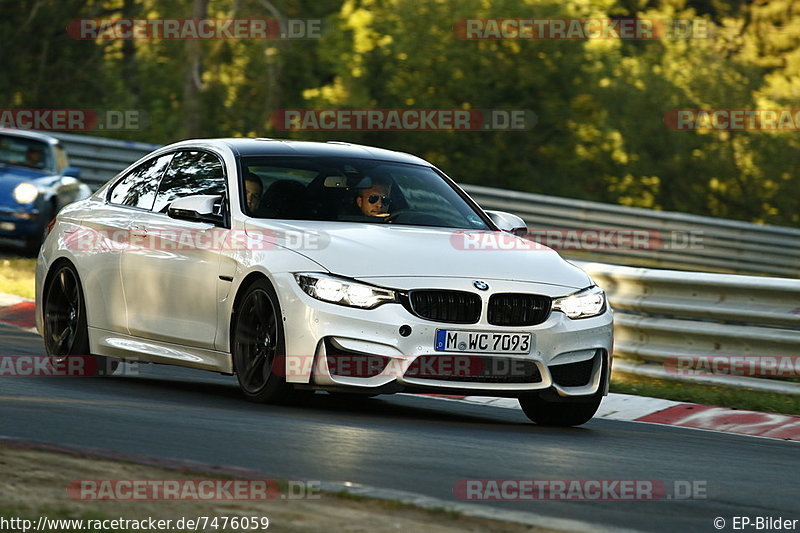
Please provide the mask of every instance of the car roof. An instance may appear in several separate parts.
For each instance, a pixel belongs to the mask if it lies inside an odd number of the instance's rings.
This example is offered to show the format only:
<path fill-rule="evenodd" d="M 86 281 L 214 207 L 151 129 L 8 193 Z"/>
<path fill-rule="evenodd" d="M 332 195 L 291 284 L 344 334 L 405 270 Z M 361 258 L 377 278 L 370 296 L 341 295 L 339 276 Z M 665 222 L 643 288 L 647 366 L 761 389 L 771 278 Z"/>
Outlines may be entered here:
<path fill-rule="evenodd" d="M 200 146 L 205 145 L 224 145 L 240 156 L 271 156 L 275 155 L 296 156 L 313 156 L 346 157 L 408 163 L 432 166 L 429 162 L 410 154 L 379 148 L 337 141 L 316 142 L 263 138 L 222 138 L 218 139 L 199 139 L 182 141 L 164 148 L 178 148 L 188 145 Z"/>
<path fill-rule="evenodd" d="M 0 134 L 20 137 L 37 140 L 53 145 L 57 145 L 61 143 L 57 138 L 44 134 L 27 130 L 23 130 L 0 127 Z"/>

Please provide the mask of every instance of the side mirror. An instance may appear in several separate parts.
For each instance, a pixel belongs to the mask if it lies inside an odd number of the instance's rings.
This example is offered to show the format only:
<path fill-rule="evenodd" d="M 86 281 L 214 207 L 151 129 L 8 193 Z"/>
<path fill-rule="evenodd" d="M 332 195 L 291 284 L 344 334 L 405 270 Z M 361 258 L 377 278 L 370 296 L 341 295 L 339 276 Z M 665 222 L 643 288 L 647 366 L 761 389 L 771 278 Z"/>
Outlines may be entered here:
<path fill-rule="evenodd" d="M 216 195 L 194 195 L 176 199 L 170 205 L 167 211 L 168 216 L 172 218 L 191 221 L 212 223 L 216 225 L 221 225 L 225 222 L 223 216 L 215 206 L 219 206 L 222 200 L 222 196 Z"/>
<path fill-rule="evenodd" d="M 82 171 L 78 168 L 73 166 L 69 166 L 64 169 L 64 170 L 62 174 L 66 177 L 67 176 L 76 178 L 80 178 L 81 172 Z"/>
<path fill-rule="evenodd" d="M 485 212 L 500 230 L 508 232 L 518 236 L 523 236 L 528 233 L 528 229 L 524 220 L 518 216 L 505 212 L 500 211 L 486 210 Z"/>

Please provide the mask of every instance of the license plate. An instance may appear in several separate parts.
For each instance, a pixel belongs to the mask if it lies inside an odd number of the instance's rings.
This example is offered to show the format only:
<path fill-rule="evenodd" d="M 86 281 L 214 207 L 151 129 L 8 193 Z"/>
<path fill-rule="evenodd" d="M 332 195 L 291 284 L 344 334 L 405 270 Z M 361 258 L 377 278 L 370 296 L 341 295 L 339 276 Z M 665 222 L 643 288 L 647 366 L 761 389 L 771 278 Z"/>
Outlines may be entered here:
<path fill-rule="evenodd" d="M 435 351 L 454 352 L 483 353 L 527 354 L 531 352 L 532 337 L 531 333 L 505 333 L 478 331 L 454 330 L 443 330 L 437 329 L 434 346 Z"/>

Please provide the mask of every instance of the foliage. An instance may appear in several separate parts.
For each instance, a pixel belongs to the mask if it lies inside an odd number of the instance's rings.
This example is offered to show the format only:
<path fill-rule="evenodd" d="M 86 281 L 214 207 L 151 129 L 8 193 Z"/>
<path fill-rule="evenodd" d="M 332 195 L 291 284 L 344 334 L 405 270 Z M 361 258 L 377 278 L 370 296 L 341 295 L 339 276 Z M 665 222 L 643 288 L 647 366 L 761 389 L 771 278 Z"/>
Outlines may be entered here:
<path fill-rule="evenodd" d="M 800 15 L 789 0 L 760 0 L 744 3 L 727 0 L 282 0 L 19 0 L 4 2 L 4 16 L 0 21 L 0 47 L 13 52 L 0 55 L 0 95 L 6 108 L 138 109 L 150 117 L 144 130 L 114 132 L 116 137 L 152 142 L 169 142 L 187 137 L 251 135 L 325 140 L 333 138 L 412 152 L 428 159 L 459 181 L 564 196 L 794 226 L 800 225 L 800 187 L 795 173 L 800 157 L 798 132 L 736 131 L 673 131 L 665 125 L 664 116 L 673 109 L 800 109 Z M 71 39 L 65 30 L 69 20 L 84 17 L 190 17 L 199 12 L 215 18 L 282 17 L 324 20 L 322 38 L 302 40 L 130 41 L 83 41 Z M 531 110 L 538 122 L 525 131 L 363 132 L 288 132 L 277 129 L 270 119 L 275 110 L 297 108 Z M 582 17 L 703 20 L 712 31 L 710 38 L 639 40 L 461 40 L 452 27 L 459 19 L 493 17 L 544 18 Z"/>

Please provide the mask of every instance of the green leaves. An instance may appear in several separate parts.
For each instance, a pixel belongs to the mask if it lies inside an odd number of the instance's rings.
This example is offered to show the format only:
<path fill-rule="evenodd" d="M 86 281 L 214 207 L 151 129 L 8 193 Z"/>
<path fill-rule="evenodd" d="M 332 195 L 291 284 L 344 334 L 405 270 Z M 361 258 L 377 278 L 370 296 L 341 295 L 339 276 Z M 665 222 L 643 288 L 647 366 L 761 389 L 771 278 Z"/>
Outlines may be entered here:
<path fill-rule="evenodd" d="M 792 0 L 746 3 L 713 0 L 687 8 L 684 0 L 653 2 L 602 0 L 545 1 L 533 0 L 208 0 L 208 17 L 323 19 L 322 39 L 202 41 L 190 47 L 183 41 L 75 41 L 65 34 L 69 19 L 84 17 L 191 17 L 197 0 L 21 0 L 6 7 L 0 25 L 0 46 L 16 53 L 0 55 L 0 92 L 8 107 L 139 109 L 149 115 L 148 130 L 115 133 L 118 137 L 153 142 L 169 142 L 189 135 L 210 136 L 248 135 L 350 141 L 412 152 L 430 159 L 458 181 L 572 197 L 789 225 L 800 225 L 800 183 L 795 176 L 800 157 L 798 132 L 732 131 L 674 131 L 664 117 L 678 109 L 800 109 L 800 16 L 791 9 Z M 537 119 L 528 129 L 504 131 L 283 131 L 269 120 L 276 110 L 296 108 L 529 110 Z M 658 40 L 472 40 L 463 38 L 463 18 L 571 19 L 625 17 L 661 21 L 703 21 L 711 31 L 710 38 L 665 38 Z"/>

